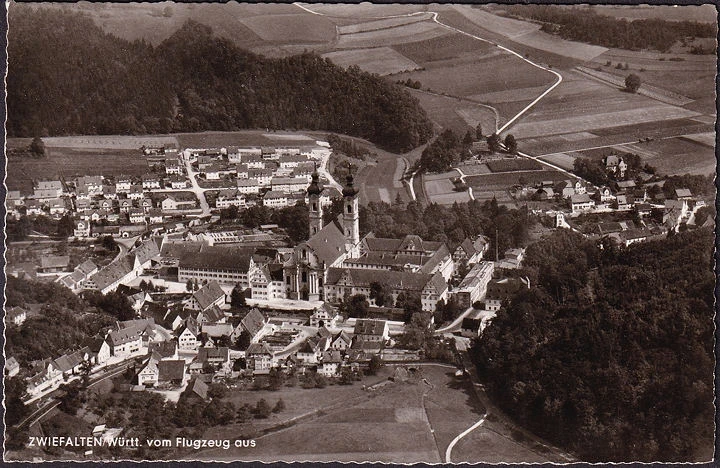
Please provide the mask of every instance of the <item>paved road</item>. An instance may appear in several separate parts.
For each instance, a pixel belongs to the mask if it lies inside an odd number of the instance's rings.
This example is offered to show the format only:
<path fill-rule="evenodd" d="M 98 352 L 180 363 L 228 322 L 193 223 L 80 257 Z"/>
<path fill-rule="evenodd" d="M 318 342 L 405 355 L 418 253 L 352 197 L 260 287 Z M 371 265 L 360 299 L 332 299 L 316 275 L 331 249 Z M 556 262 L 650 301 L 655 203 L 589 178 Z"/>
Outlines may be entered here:
<path fill-rule="evenodd" d="M 444 327 L 440 328 L 435 331 L 436 334 L 453 333 L 451 332 L 459 331 L 463 319 L 465 318 L 474 311 L 474 307 L 470 307 L 462 313 L 454 320 L 448 325 Z"/>
<path fill-rule="evenodd" d="M 210 208 L 205 196 L 205 190 L 208 190 L 200 187 L 196 179 L 196 173 L 193 169 L 189 158 L 183 158 L 188 176 L 191 182 L 192 186 L 189 190 L 193 192 L 196 196 L 200 202 L 202 212 L 201 216 L 210 216 Z"/>

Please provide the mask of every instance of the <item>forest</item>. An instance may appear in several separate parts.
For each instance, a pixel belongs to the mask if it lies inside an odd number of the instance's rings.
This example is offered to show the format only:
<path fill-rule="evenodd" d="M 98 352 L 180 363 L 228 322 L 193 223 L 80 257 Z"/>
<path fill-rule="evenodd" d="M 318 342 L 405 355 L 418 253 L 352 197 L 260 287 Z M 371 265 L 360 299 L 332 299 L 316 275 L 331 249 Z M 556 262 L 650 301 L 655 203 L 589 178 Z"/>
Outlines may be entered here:
<path fill-rule="evenodd" d="M 202 131 L 206 130 L 229 131 L 249 128 L 326 130 L 364 138 L 390 151 L 407 151 L 426 142 L 432 135 L 432 125 L 419 103 L 401 86 L 353 67 L 346 70 L 312 53 L 277 59 L 266 58 L 241 49 L 228 40 L 214 36 L 211 28 L 190 20 L 156 48 L 142 41 L 130 42 L 105 33 L 89 18 L 79 13 L 19 7 L 11 9 L 10 16 L 7 131 L 10 137 L 26 137 L 89 134 L 146 134 Z"/>
<path fill-rule="evenodd" d="M 29 316 L 22 327 L 9 326 L 5 330 L 5 350 L 8 356 L 14 356 L 23 368 L 32 360 L 59 357 L 65 350 L 77 348 L 101 331 L 110 327 L 118 320 L 127 320 L 135 317 L 128 298 L 120 293 L 110 293 L 104 296 L 98 292 L 89 292 L 83 300 L 66 288 L 56 283 L 46 283 L 7 276 L 6 291 L 6 307 L 18 306 L 27 308 L 29 304 L 42 304 L 37 314 Z"/>
<path fill-rule="evenodd" d="M 714 315 L 713 232 L 709 229 L 700 229 L 625 248 L 607 247 L 602 250 L 578 234 L 563 230 L 527 248 L 525 269 L 535 287 L 517 294 L 474 344 L 470 353 L 494 401 L 517 421 L 539 435 L 575 453 L 582 460 L 590 462 L 613 461 L 659 461 L 664 462 L 709 460 L 712 455 L 714 426 L 713 387 L 714 360 L 713 355 Z"/>
<path fill-rule="evenodd" d="M 509 14 L 534 20 L 545 23 L 542 28 L 543 31 L 558 34 L 564 39 L 589 43 L 610 48 L 619 48 L 632 50 L 651 49 L 666 53 L 676 42 L 689 38 L 714 38 L 717 33 L 715 25 L 690 21 L 670 21 L 658 19 L 641 19 L 630 21 L 599 14 L 587 8 L 560 8 L 550 5 L 514 5 L 506 8 Z"/>

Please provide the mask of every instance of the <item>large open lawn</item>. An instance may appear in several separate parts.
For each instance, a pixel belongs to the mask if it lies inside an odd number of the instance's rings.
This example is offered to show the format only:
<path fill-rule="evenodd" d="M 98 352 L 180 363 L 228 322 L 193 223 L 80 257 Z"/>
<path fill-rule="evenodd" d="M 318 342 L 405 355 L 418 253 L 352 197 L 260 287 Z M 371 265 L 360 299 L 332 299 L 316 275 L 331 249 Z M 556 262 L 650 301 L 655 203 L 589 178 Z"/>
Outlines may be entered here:
<path fill-rule="evenodd" d="M 416 97 L 432 121 L 442 128 L 449 128 L 459 135 L 464 135 L 469 128 L 473 127 L 468 119 L 472 118 L 476 121 L 481 116 L 482 129 L 495 129 L 495 115 L 491 109 L 482 106 L 474 102 L 454 97 L 439 95 L 418 90 L 409 90 L 412 95 Z M 468 112 L 472 108 L 472 113 Z"/>

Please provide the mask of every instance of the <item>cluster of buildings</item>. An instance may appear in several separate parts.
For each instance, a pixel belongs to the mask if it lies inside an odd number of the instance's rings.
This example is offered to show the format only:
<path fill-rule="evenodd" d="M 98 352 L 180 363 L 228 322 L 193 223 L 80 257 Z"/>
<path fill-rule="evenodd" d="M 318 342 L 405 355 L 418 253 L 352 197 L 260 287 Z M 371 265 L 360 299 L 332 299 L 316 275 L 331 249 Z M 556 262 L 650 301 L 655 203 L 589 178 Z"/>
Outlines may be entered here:
<path fill-rule="evenodd" d="M 262 146 L 241 147 L 231 146 L 226 148 L 196 149 L 185 150 L 185 155 L 197 170 L 201 180 L 212 181 L 224 181 L 223 188 L 215 199 L 215 207 L 220 210 L 231 206 L 244 207 L 258 203 L 273 208 L 280 208 L 293 205 L 298 201 L 305 199 L 305 190 L 316 167 L 318 161 L 329 156 L 331 151 L 327 142 L 317 141 L 315 146 L 298 147 L 282 146 L 278 147 Z M 330 204 L 330 199 L 338 195 L 337 190 L 328 187 L 321 199 L 325 205 Z"/>
<path fill-rule="evenodd" d="M 111 226 L 115 227 L 114 234 L 122 235 L 123 226 L 129 228 L 126 235 L 131 235 L 133 230 L 141 230 L 150 224 L 160 224 L 176 215 L 195 211 L 198 203 L 197 197 L 191 192 L 186 190 L 190 185 L 185 174 L 184 166 L 176 150 L 171 148 L 160 148 L 148 153 L 149 149 L 145 149 L 149 170 L 143 176 L 82 176 L 70 181 L 58 180 L 42 180 L 36 182 L 32 194 L 23 196 L 19 191 L 9 191 L 6 201 L 7 215 L 16 218 L 24 214 L 30 216 L 46 215 L 58 219 L 69 214 L 74 220 L 74 236 L 80 238 L 101 235 Z"/>

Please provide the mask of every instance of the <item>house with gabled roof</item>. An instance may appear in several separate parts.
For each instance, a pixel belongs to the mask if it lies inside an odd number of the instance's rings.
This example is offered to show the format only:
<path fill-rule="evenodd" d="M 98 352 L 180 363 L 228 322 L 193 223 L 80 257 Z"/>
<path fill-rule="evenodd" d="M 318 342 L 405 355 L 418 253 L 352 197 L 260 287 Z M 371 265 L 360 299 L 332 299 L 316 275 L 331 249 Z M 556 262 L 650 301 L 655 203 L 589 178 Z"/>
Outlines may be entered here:
<path fill-rule="evenodd" d="M 157 363 L 158 373 L 157 381 L 158 385 L 163 384 L 167 384 L 179 386 L 183 386 L 186 382 L 187 378 L 185 360 L 181 359 L 176 360 L 164 360 Z"/>
<path fill-rule="evenodd" d="M 216 324 L 225 323 L 227 319 L 226 320 L 225 314 L 221 311 L 217 305 L 213 305 L 204 311 L 199 312 L 197 316 L 197 320 L 201 325 L 210 324 Z"/>
<path fill-rule="evenodd" d="M 155 386 L 158 382 L 158 377 L 159 373 L 158 366 L 159 360 L 150 357 L 143 366 L 140 370 L 137 375 L 137 379 L 138 385 L 145 386 Z"/>
<path fill-rule="evenodd" d="M 248 368 L 253 370 L 254 373 L 267 373 L 272 366 L 274 354 L 265 343 L 252 343 L 246 351 L 246 360 Z"/>
<path fill-rule="evenodd" d="M 192 309 L 204 312 L 213 307 L 223 305 L 226 303 L 226 293 L 220 286 L 217 281 L 213 280 L 195 292 L 194 292 L 187 306 Z"/>
<path fill-rule="evenodd" d="M 158 361 L 169 359 L 178 359 L 178 347 L 176 342 L 172 340 L 167 341 L 153 341 L 148 343 L 148 355 L 152 358 Z"/>
<path fill-rule="evenodd" d="M 13 377 L 19 373 L 20 367 L 18 362 L 12 355 L 5 361 L 4 371 L 4 375 L 9 378 Z"/>
<path fill-rule="evenodd" d="M 256 343 L 262 338 L 262 330 L 267 322 L 265 316 L 256 308 L 252 308 L 239 323 L 243 330 L 249 334 L 251 338 L 251 342 Z"/>
<path fill-rule="evenodd" d="M 195 350 L 200 344 L 199 338 L 200 334 L 200 330 L 196 320 L 191 316 L 186 319 L 184 323 L 177 331 L 178 341 L 178 345 L 181 350 Z"/>
<path fill-rule="evenodd" d="M 456 270 L 461 263 L 465 263 L 468 265 L 473 265 L 481 260 L 487 251 L 489 244 L 488 239 L 484 236 L 479 236 L 474 239 L 466 238 L 463 241 L 455 250 L 452 256 L 456 266 Z"/>
<path fill-rule="evenodd" d="M 339 350 L 329 350 L 324 352 L 321 356 L 317 371 L 321 374 L 327 377 L 335 376 L 338 372 L 342 363 L 342 356 Z"/>
<path fill-rule="evenodd" d="M 350 348 L 352 343 L 352 339 L 350 335 L 343 330 L 332 337 L 330 344 L 330 349 L 341 351 L 345 351 Z"/>
<path fill-rule="evenodd" d="M 231 362 L 229 352 L 229 348 L 225 347 L 218 347 L 214 348 L 201 348 L 198 350 L 198 354 L 195 361 L 201 363 L 203 367 L 210 366 L 217 372 L 228 373 L 231 371 Z"/>
<path fill-rule="evenodd" d="M 126 357 L 141 350 L 143 342 L 141 332 L 142 331 L 134 327 L 124 328 L 126 329 L 114 330 L 109 333 L 106 339 L 110 347 L 111 356 Z"/>

